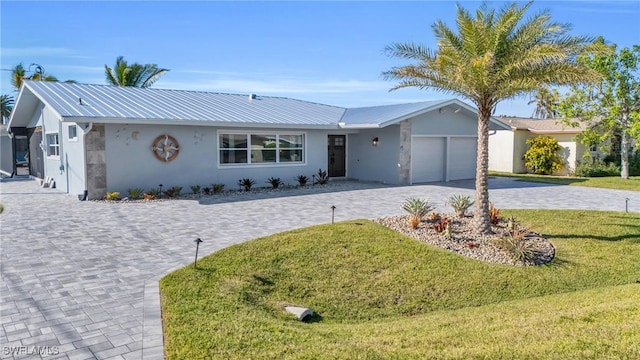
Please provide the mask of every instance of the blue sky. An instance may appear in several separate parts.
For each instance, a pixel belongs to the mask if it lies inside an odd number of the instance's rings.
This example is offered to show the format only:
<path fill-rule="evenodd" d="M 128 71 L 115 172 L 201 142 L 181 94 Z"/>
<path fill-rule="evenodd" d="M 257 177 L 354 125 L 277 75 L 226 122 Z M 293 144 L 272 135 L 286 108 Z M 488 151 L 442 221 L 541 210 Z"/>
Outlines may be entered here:
<path fill-rule="evenodd" d="M 153 87 L 281 96 L 341 106 L 366 106 L 452 97 L 446 94 L 426 90 L 406 89 L 388 92 L 393 83 L 383 80 L 380 73 L 403 61 L 385 56 L 382 49 L 390 43 L 412 41 L 435 48 L 431 25 L 440 18 L 454 28 L 456 3 L 451 1 L 367 2 L 363 1 L 283 2 L 143 1 L 139 2 L 51 1 L 32 2 L 1 0 L 0 5 L 1 23 L 0 56 L 1 94 L 16 94 L 10 83 L 10 68 L 20 62 L 27 66 L 36 62 L 60 80 L 72 79 L 84 83 L 104 84 L 104 64 L 113 65 L 117 56 L 122 55 L 130 62 L 153 63 L 171 70 Z M 621 47 L 640 43 L 640 1 L 536 1 L 530 14 L 548 8 L 556 21 L 573 24 L 572 34 L 602 36 Z M 496 114 L 529 116 L 532 110 L 525 97 L 500 104 Z M 461 1 L 461 5 L 469 9 L 477 9 L 479 2 Z M 500 7 L 504 2 L 489 2 L 491 6 Z"/>

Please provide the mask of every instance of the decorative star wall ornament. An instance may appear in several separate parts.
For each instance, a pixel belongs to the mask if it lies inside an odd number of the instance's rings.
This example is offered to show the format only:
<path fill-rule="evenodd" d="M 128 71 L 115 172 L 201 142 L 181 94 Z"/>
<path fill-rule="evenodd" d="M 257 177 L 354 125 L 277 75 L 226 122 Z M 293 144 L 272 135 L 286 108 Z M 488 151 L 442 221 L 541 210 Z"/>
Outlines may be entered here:
<path fill-rule="evenodd" d="M 156 158 L 161 161 L 169 162 L 175 159 L 178 155 L 179 149 L 179 145 L 176 139 L 168 134 L 164 134 L 157 137 L 154 141 L 152 146 L 152 150 Z"/>

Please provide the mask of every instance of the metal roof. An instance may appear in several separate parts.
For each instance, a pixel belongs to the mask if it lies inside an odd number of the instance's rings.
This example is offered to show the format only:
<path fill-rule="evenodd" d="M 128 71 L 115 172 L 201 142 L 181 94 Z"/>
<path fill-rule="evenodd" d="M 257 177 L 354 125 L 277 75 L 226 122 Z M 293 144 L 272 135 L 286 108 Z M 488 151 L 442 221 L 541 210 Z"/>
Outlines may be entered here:
<path fill-rule="evenodd" d="M 178 90 L 38 81 L 25 80 L 23 84 L 9 122 L 11 127 L 26 127 L 36 107 L 43 103 L 59 114 L 63 121 L 76 122 L 98 121 L 104 123 L 126 123 L 184 125 L 204 125 L 248 127 L 325 128 L 329 129 L 346 128 L 380 128 L 434 110 L 458 112 L 462 109 L 470 114 L 477 113 L 473 107 L 457 99 L 436 100 L 412 103 L 354 108 L 346 108 L 281 97 L 262 96 Z M 499 122 L 500 127 L 509 128 Z"/>
<path fill-rule="evenodd" d="M 583 123 L 579 123 L 579 126 L 575 127 L 563 123 L 561 119 L 536 119 L 530 118 L 508 117 L 496 117 L 499 121 L 509 126 L 515 130 L 527 130 L 536 133 L 579 133 L 583 131 L 587 128 L 587 125 Z"/>
<path fill-rule="evenodd" d="M 367 107 L 352 108 L 346 109 L 341 122 L 345 124 L 345 127 L 379 126 L 381 127 L 386 125 L 390 122 L 396 122 L 424 112 L 429 111 L 442 105 L 449 102 L 451 100 L 434 100 L 430 101 L 411 103 L 387 105 Z"/>
<path fill-rule="evenodd" d="M 281 97 L 257 96 L 206 92 L 97 85 L 36 81 L 25 81 L 24 86 L 18 98 L 18 102 L 25 91 L 29 91 L 59 114 L 63 119 L 72 121 L 79 118 L 99 119 L 150 120 L 155 122 L 190 123 L 200 123 L 270 125 L 336 126 L 344 112 L 344 108 Z"/>

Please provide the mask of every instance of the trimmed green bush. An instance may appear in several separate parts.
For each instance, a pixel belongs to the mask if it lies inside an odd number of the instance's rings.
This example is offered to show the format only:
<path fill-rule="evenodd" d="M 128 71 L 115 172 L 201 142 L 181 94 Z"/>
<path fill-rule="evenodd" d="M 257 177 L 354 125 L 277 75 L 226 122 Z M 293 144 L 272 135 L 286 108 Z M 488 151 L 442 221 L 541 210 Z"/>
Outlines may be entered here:
<path fill-rule="evenodd" d="M 538 136 L 528 139 L 525 143 L 529 145 L 529 148 L 524 155 L 525 165 L 529 172 L 536 174 L 548 175 L 556 172 L 562 169 L 564 166 L 563 162 L 558 153 L 562 148 L 554 137 L 546 136 Z"/>
<path fill-rule="evenodd" d="M 582 177 L 596 177 L 619 176 L 620 174 L 620 167 L 613 163 L 606 163 L 602 160 L 589 158 L 585 158 L 584 160 L 580 161 L 576 168 L 576 175 Z"/>

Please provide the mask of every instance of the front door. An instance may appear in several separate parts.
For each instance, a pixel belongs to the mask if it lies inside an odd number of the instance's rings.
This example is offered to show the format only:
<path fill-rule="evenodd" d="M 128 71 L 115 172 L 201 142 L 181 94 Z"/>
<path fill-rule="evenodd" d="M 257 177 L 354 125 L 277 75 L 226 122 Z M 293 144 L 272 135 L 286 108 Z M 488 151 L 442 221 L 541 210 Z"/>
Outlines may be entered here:
<path fill-rule="evenodd" d="M 328 177 L 344 177 L 346 174 L 346 135 L 328 135 Z"/>

